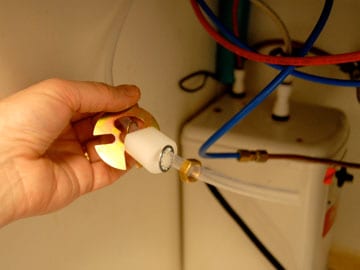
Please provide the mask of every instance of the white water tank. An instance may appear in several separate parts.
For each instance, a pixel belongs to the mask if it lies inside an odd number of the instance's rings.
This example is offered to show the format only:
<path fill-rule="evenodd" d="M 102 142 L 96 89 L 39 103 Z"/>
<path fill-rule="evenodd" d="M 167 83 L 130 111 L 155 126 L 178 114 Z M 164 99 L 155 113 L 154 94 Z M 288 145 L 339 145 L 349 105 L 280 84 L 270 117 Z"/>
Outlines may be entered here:
<path fill-rule="evenodd" d="M 242 163 L 232 159 L 201 159 L 198 155 L 198 149 L 207 138 L 242 107 L 249 100 L 238 100 L 225 96 L 213 104 L 185 125 L 181 137 L 182 155 L 187 158 L 199 158 L 205 166 L 233 177 L 261 185 L 296 190 L 300 198 L 300 204 L 284 204 L 259 200 L 220 190 L 226 199 L 262 242 L 286 269 L 311 270 L 326 270 L 327 256 L 330 245 L 339 192 L 335 179 L 332 184 L 324 184 L 325 174 L 329 166 L 309 163 L 284 160 L 271 160 L 265 163 Z M 302 104 L 291 104 L 291 116 L 288 122 L 277 122 L 271 119 L 271 102 L 266 101 L 216 143 L 209 151 L 233 152 L 239 149 L 265 149 L 272 153 L 288 153 L 342 159 L 350 128 L 343 113 L 334 109 Z M 202 182 L 184 185 L 183 196 L 183 220 L 184 270 L 196 270 L 200 269 L 213 270 L 248 269 L 246 270 L 274 269 L 243 232 L 214 198 Z"/>

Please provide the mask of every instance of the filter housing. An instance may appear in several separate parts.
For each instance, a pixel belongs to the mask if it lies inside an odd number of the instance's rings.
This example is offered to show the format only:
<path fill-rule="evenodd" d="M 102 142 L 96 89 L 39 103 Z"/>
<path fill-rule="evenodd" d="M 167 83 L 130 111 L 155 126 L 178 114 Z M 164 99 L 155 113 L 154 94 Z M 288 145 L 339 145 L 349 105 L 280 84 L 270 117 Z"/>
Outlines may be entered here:
<path fill-rule="evenodd" d="M 316 164 L 283 160 L 269 161 L 265 163 L 240 163 L 236 160 L 212 159 L 203 159 L 198 156 L 198 149 L 207 138 L 242 107 L 248 100 L 239 100 L 224 96 L 185 125 L 181 137 L 182 153 L 184 157 L 200 159 L 205 166 L 234 177 L 261 185 L 299 191 L 300 205 L 282 204 L 262 201 L 220 190 L 231 205 L 279 261 L 288 269 L 325 269 L 339 193 L 336 182 L 324 184 L 324 179 L 328 166 Z M 342 112 L 335 109 L 295 103 L 291 104 L 291 116 L 288 122 L 277 122 L 271 119 L 271 102 L 266 101 L 216 143 L 209 151 L 235 151 L 239 149 L 265 149 L 272 153 L 289 153 L 331 158 L 343 158 L 349 131 L 349 127 L 345 116 Z M 256 248 L 238 226 L 214 199 L 203 183 L 184 185 L 183 204 L 184 270 L 205 269 L 209 270 L 221 269 L 274 269 Z"/>

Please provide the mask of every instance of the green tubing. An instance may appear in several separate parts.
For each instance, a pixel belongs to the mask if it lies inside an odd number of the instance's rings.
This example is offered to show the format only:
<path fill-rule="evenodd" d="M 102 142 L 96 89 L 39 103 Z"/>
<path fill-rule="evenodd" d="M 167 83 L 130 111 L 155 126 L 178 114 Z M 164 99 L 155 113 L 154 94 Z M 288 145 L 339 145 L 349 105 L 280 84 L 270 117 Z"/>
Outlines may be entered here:
<path fill-rule="evenodd" d="M 221 83 L 231 85 L 234 83 L 234 70 L 237 65 L 236 56 L 231 52 L 224 48 L 220 45 L 217 45 L 216 58 L 216 74 L 217 78 Z M 238 16 L 239 30 L 240 40 L 245 41 L 247 36 L 248 21 L 250 5 L 248 0 L 242 0 L 239 4 L 239 12 Z M 219 3 L 219 18 L 222 22 L 228 29 L 232 29 L 232 12 L 233 0 L 220 0 Z"/>

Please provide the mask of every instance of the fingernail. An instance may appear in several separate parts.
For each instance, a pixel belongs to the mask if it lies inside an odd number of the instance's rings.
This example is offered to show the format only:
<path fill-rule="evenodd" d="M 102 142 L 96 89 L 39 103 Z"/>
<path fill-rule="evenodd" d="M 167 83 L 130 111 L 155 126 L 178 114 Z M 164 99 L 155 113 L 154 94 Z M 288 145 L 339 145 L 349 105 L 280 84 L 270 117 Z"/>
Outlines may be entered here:
<path fill-rule="evenodd" d="M 122 87 L 123 90 L 125 95 L 129 96 L 130 97 L 138 96 L 139 94 L 139 88 L 133 85 L 123 85 L 118 87 Z"/>

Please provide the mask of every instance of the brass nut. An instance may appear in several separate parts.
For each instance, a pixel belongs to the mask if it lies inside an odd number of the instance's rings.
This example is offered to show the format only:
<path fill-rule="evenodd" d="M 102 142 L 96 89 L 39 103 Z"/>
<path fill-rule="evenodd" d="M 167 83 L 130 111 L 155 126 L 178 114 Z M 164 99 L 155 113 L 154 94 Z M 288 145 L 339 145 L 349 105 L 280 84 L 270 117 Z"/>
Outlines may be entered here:
<path fill-rule="evenodd" d="M 238 152 L 240 155 L 239 161 L 246 161 L 244 162 L 251 161 L 260 162 L 264 162 L 268 160 L 268 154 L 266 150 L 258 150 L 252 151 L 240 149 Z"/>
<path fill-rule="evenodd" d="M 201 162 L 199 160 L 193 159 L 186 159 L 182 164 L 179 170 L 179 172 L 180 180 L 183 182 L 196 182 L 200 174 L 200 170 L 199 170 L 195 173 L 189 173 L 191 168 L 192 169 L 195 166 L 199 167 L 201 166 Z"/>

